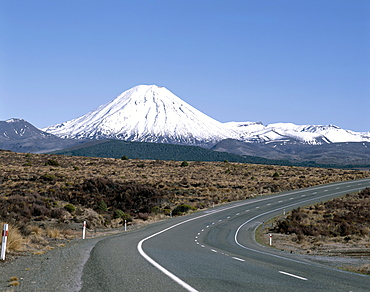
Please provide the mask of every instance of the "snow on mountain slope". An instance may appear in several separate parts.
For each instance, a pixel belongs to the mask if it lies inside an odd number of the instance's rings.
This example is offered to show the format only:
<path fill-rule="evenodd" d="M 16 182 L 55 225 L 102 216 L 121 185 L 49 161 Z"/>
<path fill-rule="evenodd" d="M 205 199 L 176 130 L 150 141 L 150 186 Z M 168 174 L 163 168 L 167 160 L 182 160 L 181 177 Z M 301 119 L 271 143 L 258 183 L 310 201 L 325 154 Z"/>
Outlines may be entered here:
<path fill-rule="evenodd" d="M 154 142 L 206 146 L 210 146 L 224 139 L 230 138 L 252 143 L 267 143 L 276 142 L 300 144 L 312 144 L 312 145 L 341 142 L 370 142 L 370 132 L 360 133 L 342 129 L 332 125 L 323 126 L 313 125 L 297 125 L 290 123 L 274 123 L 266 126 L 259 122 L 237 122 L 221 123 L 209 117 L 191 106 L 165 88 L 154 85 L 140 85 L 126 91 L 111 101 L 76 119 L 42 129 L 54 135 L 65 138 L 92 139 L 103 139 L 107 138 L 120 139 L 131 141 Z"/>
<path fill-rule="evenodd" d="M 176 96 L 164 87 L 160 87 L 153 85 L 140 85 L 124 92 L 116 98 L 106 104 L 99 107 L 87 114 L 76 119 L 60 124 L 42 129 L 48 132 L 64 138 L 86 138 L 91 139 L 114 138 L 135 141 L 160 142 L 171 143 L 201 145 L 205 145 L 215 143 L 223 139 L 232 137 L 238 139 L 238 133 L 234 130 L 200 112 Z"/>

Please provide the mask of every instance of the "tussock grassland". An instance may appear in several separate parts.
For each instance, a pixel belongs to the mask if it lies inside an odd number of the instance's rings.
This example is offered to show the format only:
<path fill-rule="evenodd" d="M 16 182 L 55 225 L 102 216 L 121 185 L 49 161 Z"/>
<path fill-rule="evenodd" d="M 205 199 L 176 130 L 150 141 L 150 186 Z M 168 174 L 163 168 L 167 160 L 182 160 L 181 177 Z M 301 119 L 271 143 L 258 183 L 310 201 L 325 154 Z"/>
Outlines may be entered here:
<path fill-rule="evenodd" d="M 84 220 L 87 220 L 87 228 L 116 227 L 122 226 L 123 220 L 127 220 L 131 224 L 165 218 L 174 211 L 178 215 L 191 210 L 206 208 L 215 204 L 251 198 L 257 196 L 333 182 L 370 177 L 370 172 L 364 171 L 283 166 L 259 165 L 223 162 L 190 162 L 147 160 L 74 157 L 70 156 L 16 153 L 0 149 L 0 221 L 16 225 L 23 236 L 27 237 L 30 245 L 47 246 L 51 239 L 71 239 Z"/>
<path fill-rule="evenodd" d="M 358 192 L 352 193 L 336 199 L 302 208 L 294 209 L 285 216 L 281 216 L 266 224 L 264 229 L 260 231 L 258 235 L 264 244 L 268 245 L 269 241 L 269 233 L 273 233 L 273 246 L 277 248 L 296 253 L 302 253 L 318 255 L 350 257 L 354 257 L 364 259 L 370 259 L 370 187 Z M 370 275 L 370 263 L 356 267 L 348 266 L 344 268 Z"/>

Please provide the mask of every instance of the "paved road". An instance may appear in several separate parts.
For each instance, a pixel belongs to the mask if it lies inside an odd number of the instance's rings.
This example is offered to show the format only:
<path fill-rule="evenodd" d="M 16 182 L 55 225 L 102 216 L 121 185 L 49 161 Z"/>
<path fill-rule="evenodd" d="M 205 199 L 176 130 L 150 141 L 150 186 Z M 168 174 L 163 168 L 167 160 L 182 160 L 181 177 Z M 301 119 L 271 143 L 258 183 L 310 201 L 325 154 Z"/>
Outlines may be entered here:
<path fill-rule="evenodd" d="M 301 206 L 309 205 L 332 198 L 370 186 L 370 179 L 338 183 L 248 200 L 218 207 L 210 210 L 154 224 L 139 230 L 122 234 L 99 241 L 93 249 L 83 271 L 81 291 L 253 291 L 369 291 L 370 277 L 358 274 L 338 270 L 299 256 L 260 246 L 254 240 L 254 230 L 261 223 L 283 212 Z"/>

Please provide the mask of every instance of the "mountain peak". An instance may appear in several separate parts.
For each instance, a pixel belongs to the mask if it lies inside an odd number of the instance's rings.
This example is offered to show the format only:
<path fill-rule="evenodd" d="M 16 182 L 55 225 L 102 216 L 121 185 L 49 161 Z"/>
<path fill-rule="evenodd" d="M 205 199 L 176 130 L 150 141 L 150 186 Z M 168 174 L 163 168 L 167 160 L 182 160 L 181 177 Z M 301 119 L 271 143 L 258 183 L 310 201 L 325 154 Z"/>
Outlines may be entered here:
<path fill-rule="evenodd" d="M 154 142 L 203 146 L 208 147 L 224 139 L 230 138 L 248 142 L 270 143 L 276 141 L 283 143 L 321 144 L 325 143 L 370 141 L 370 133 L 358 133 L 342 129 L 333 125 L 322 126 L 314 125 L 296 125 L 292 123 L 276 123 L 265 126 L 259 122 L 238 122 L 220 123 L 194 108 L 178 97 L 166 88 L 155 85 L 138 85 L 126 91 L 107 103 L 76 119 L 42 129 L 45 131 L 63 138 L 92 139 L 118 139 L 142 142 Z"/>
<path fill-rule="evenodd" d="M 60 124 L 43 129 L 48 132 L 64 138 L 72 138 L 97 139 L 112 138 L 135 141 L 161 142 L 179 144 L 187 144 L 204 146 L 215 143 L 223 139 L 231 137 L 237 138 L 237 134 L 234 130 L 211 118 L 194 108 L 178 97 L 166 88 L 155 85 L 138 85 L 126 91 L 111 101 L 76 119 Z"/>

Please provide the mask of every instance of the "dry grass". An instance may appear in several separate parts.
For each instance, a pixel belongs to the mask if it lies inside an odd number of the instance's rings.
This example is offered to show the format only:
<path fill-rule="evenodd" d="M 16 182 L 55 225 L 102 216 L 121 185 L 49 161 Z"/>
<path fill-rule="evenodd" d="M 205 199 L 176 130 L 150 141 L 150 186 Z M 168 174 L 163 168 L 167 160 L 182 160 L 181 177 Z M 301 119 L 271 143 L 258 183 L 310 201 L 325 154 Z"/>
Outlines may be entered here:
<path fill-rule="evenodd" d="M 40 227 L 36 225 L 28 225 L 26 228 L 26 232 L 30 232 L 29 233 L 34 235 L 41 236 L 43 232 L 43 229 Z"/>
<path fill-rule="evenodd" d="M 136 220 L 149 222 L 168 217 L 171 211 L 181 204 L 186 204 L 198 209 L 206 208 L 216 204 L 251 198 L 262 195 L 328 183 L 370 177 L 370 171 L 362 171 L 300 167 L 260 165 L 222 162 L 188 162 L 188 166 L 181 168 L 181 162 L 173 161 L 130 160 L 78 157 L 38 154 L 26 154 L 0 150 L 0 206 L 0 220 L 19 225 L 19 229 L 29 238 L 29 244 L 41 249 L 46 247 L 50 239 L 69 240 L 80 235 L 81 222 L 87 220 L 88 228 L 113 227 L 114 212 L 119 209 L 130 215 Z M 126 193 L 131 194 L 131 203 L 145 201 L 145 208 L 140 204 L 133 207 L 123 198 Z M 75 211 L 68 211 L 63 207 L 70 203 L 76 207 Z M 100 208 L 99 203 L 103 200 L 107 205 L 106 209 Z M 55 165 L 50 165 L 49 160 L 56 161 Z M 58 224 L 63 225 L 56 231 Z M 17 240 L 22 243 L 22 236 Z M 110 191 L 108 196 L 106 189 Z"/>
<path fill-rule="evenodd" d="M 19 229 L 15 226 L 11 224 L 8 224 L 8 235 L 6 247 L 7 247 L 7 252 L 16 251 L 23 251 L 27 242 L 27 241 L 22 235 Z M 4 227 L 3 227 L 5 223 L 0 222 L 0 227 L 2 231 Z"/>
<path fill-rule="evenodd" d="M 269 245 L 269 234 L 273 234 L 272 243 L 273 247 L 293 253 L 346 257 L 366 259 L 370 259 L 370 219 L 369 215 L 370 205 L 370 189 L 368 188 L 358 193 L 351 194 L 322 203 L 302 208 L 296 209 L 284 216 L 280 216 L 271 220 L 258 228 L 256 234 L 256 239 L 265 245 Z M 340 268 L 366 274 L 370 274 L 370 264 L 359 266 L 346 266 Z"/>
<path fill-rule="evenodd" d="M 10 287 L 14 287 L 19 285 L 20 284 L 19 281 L 11 281 L 9 284 Z"/>
<path fill-rule="evenodd" d="M 46 230 L 46 234 L 48 237 L 56 239 L 56 238 L 60 238 L 61 234 L 60 230 L 56 228 L 47 228 Z"/>

